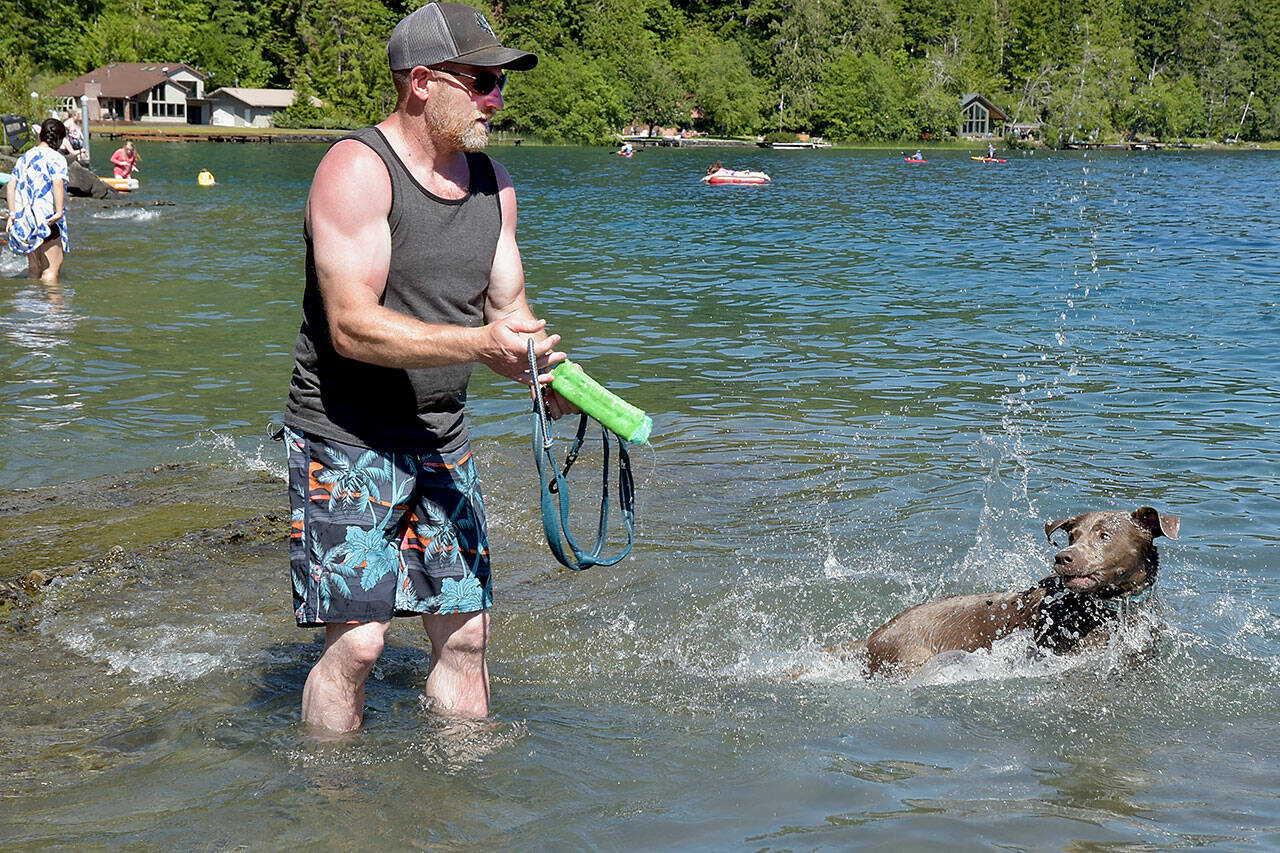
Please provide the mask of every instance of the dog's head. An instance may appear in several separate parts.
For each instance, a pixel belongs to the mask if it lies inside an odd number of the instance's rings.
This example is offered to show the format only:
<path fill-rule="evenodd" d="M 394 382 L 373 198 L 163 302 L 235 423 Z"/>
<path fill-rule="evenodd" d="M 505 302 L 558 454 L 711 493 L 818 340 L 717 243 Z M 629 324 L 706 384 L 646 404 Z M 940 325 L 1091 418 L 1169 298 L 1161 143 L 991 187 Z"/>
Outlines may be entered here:
<path fill-rule="evenodd" d="M 1160 513 L 1148 505 L 1129 513 L 1121 511 L 1094 512 L 1046 523 L 1045 532 L 1051 543 L 1056 530 L 1065 530 L 1069 544 L 1055 555 L 1054 570 L 1070 590 L 1103 598 L 1132 595 L 1153 583 L 1158 567 L 1157 552 L 1152 540 L 1162 535 L 1174 540 L 1178 539 L 1179 517 Z"/>

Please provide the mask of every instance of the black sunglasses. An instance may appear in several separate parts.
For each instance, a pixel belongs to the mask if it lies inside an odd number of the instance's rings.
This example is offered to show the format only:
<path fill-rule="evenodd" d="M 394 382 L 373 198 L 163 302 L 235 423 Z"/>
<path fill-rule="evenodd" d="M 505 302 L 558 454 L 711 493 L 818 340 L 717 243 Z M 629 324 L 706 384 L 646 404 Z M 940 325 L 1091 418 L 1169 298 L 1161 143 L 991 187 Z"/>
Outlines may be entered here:
<path fill-rule="evenodd" d="M 469 87 L 476 94 L 482 96 L 488 95 L 496 88 L 501 92 L 506 83 L 507 77 L 506 73 L 497 74 L 487 71 L 480 71 L 475 75 L 453 69 L 436 67 L 432 69 L 443 72 L 452 76 L 464 78 L 472 81 Z"/>

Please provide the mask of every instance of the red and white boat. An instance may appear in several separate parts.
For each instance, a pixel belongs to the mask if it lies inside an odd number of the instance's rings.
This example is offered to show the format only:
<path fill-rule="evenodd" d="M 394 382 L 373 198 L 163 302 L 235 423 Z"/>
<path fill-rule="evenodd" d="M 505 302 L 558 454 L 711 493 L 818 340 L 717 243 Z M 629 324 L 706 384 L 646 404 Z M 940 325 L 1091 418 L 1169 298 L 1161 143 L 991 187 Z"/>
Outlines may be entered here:
<path fill-rule="evenodd" d="M 701 181 L 710 185 L 759 185 L 771 183 L 771 177 L 764 172 L 743 170 L 735 170 L 722 168 L 701 177 Z"/>

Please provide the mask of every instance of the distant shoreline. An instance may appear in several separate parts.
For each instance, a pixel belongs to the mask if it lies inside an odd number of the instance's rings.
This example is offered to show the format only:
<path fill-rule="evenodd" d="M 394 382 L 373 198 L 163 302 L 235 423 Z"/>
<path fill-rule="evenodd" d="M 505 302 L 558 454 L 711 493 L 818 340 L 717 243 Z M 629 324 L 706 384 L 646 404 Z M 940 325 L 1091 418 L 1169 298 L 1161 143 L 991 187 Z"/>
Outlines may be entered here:
<path fill-rule="evenodd" d="M 97 122 L 90 125 L 90 136 L 111 139 L 129 139 L 141 141 L 180 142 L 287 143 L 300 142 L 331 142 L 350 131 L 345 130 L 256 128 L 250 127 L 226 127 L 203 125 L 139 125 L 110 122 Z"/>
<path fill-rule="evenodd" d="M 116 122 L 96 122 L 90 126 L 91 136 L 112 139 L 128 138 L 140 141 L 171 142 L 222 142 L 254 144 L 295 143 L 330 143 L 351 132 L 346 129 L 313 129 L 228 127 L 205 125 L 145 125 Z M 835 142 L 827 149 L 901 150 L 907 148 L 936 151 L 984 148 L 990 139 L 904 140 L 876 142 Z M 1231 151 L 1236 150 L 1280 150 L 1280 142 L 1243 142 L 1232 144 L 1203 139 L 1192 139 L 1181 142 L 1153 143 L 1148 150 L 1188 151 L 1193 150 Z M 694 137 L 683 141 L 686 147 L 754 147 L 756 142 L 742 139 L 712 140 Z M 1119 143 L 1056 149 L 1046 147 L 1031 149 L 997 147 L 1000 151 L 1144 150 L 1139 143 L 1134 149 Z M 496 145 L 554 145 L 537 140 L 494 132 L 489 141 Z M 657 136 L 641 144 L 645 147 L 664 147 Z"/>

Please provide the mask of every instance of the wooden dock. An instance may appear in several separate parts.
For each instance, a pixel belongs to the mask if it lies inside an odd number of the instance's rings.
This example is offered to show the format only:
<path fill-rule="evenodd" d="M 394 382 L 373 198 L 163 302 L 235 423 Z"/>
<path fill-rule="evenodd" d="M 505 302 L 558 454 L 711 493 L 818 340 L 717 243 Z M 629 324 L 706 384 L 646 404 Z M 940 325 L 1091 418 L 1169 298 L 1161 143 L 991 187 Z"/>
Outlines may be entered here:
<path fill-rule="evenodd" d="M 704 148 L 717 147 L 754 147 L 758 144 L 753 141 L 734 139 L 717 139 L 705 137 L 680 137 L 664 136 L 660 137 L 642 136 L 624 136 L 623 140 L 638 148 L 649 147 Z"/>
<path fill-rule="evenodd" d="M 1166 143 L 1152 140 L 1146 141 L 1135 141 L 1100 143 L 1092 142 L 1070 142 L 1065 145 L 1066 150 L 1091 150 L 1112 151 L 1121 150 L 1126 151 L 1149 150 L 1158 150 L 1167 147 Z"/>
<path fill-rule="evenodd" d="M 271 128 L 244 128 L 189 125 L 160 126 L 110 122 L 94 122 L 90 128 L 91 136 L 112 139 L 129 139 L 137 141 L 176 142 L 262 143 L 266 144 L 285 143 L 330 143 L 349 132 L 345 130 L 312 130 L 300 131 Z"/>

